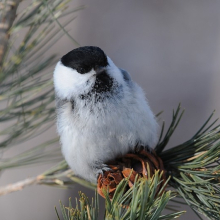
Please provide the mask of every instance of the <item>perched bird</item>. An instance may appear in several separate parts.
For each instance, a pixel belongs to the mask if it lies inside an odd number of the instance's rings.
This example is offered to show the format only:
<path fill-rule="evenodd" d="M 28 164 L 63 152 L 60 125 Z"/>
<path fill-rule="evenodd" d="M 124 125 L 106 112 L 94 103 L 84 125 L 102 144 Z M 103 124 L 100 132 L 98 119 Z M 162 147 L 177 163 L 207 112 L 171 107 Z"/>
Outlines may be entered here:
<path fill-rule="evenodd" d="M 54 71 L 54 83 L 56 100 L 57 116 L 57 129 L 59 134 L 62 147 L 62 152 L 67 162 L 75 174 L 91 182 L 97 182 L 97 175 L 108 169 L 106 162 L 124 154 L 134 151 L 137 146 L 143 146 L 147 148 L 151 148 L 157 143 L 157 122 L 147 102 L 144 94 L 141 88 L 134 82 L 126 71 L 117 67 L 113 62 L 99 47 L 91 46 L 85 46 L 73 50 L 63 56 L 57 64 Z"/>

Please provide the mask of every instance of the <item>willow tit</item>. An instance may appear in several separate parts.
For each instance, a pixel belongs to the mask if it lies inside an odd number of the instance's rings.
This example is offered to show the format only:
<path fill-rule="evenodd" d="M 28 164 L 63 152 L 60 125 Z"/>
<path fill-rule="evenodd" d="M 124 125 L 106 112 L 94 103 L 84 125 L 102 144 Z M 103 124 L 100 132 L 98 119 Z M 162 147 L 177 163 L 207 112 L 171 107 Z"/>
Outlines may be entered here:
<path fill-rule="evenodd" d="M 62 152 L 67 162 L 75 174 L 91 182 L 97 182 L 97 175 L 108 168 L 105 163 L 129 152 L 134 151 L 136 146 L 140 145 L 151 148 L 157 143 L 157 123 L 153 114 L 147 102 L 144 94 L 141 88 L 134 82 L 126 71 L 117 67 L 113 62 L 99 47 L 89 46 L 85 46 L 73 50 L 63 56 L 57 64 L 54 71 L 54 83 L 56 100 L 57 116 L 57 129 L 59 134 L 62 147 Z"/>

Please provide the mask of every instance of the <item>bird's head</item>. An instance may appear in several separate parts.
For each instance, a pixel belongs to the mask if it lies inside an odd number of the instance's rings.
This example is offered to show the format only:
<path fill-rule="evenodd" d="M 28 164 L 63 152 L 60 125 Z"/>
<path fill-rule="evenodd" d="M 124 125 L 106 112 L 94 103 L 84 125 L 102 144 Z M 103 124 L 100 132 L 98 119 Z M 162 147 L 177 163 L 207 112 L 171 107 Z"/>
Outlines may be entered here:
<path fill-rule="evenodd" d="M 61 99 L 65 99 L 69 100 L 73 97 L 81 94 L 85 94 L 90 92 L 101 93 L 111 91 L 116 84 L 120 85 L 124 80 L 122 72 L 112 61 L 99 47 L 89 46 L 80 47 L 71 51 L 62 57 L 55 67 L 54 76 L 54 84 L 56 93 Z"/>

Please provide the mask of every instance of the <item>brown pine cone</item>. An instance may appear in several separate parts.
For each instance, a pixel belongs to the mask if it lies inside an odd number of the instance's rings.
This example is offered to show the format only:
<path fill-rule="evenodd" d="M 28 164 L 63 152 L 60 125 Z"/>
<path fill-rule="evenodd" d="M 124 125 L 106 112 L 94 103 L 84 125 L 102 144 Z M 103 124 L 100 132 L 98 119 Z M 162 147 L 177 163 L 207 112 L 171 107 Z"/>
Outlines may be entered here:
<path fill-rule="evenodd" d="M 150 176 L 153 176 L 154 172 L 158 170 L 164 171 L 162 177 L 163 181 L 158 188 L 158 193 L 166 179 L 166 171 L 162 161 L 156 154 L 153 150 L 150 152 L 145 150 L 141 150 L 141 151 L 133 153 L 126 154 L 125 156 L 121 157 L 107 163 L 107 164 L 111 170 L 109 171 L 104 171 L 102 176 L 101 173 L 98 178 L 97 190 L 100 195 L 105 198 L 103 191 L 108 189 L 109 197 L 112 198 L 116 189 L 117 185 L 119 184 L 122 179 L 129 177 L 128 184 L 130 188 L 134 185 L 135 178 L 137 174 L 139 176 L 137 178 L 143 177 L 148 179 L 147 165 L 149 165 Z"/>

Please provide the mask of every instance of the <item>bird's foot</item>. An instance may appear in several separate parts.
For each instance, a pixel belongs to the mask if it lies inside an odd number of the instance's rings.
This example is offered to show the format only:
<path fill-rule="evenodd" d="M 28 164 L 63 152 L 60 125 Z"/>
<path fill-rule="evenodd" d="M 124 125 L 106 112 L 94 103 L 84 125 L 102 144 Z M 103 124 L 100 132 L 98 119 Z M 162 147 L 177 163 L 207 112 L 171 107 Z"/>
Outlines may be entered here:
<path fill-rule="evenodd" d="M 107 171 L 111 171 L 111 168 L 108 168 L 110 167 L 106 164 L 101 164 L 101 166 L 96 167 L 96 171 L 97 177 L 99 174 L 103 175 L 103 173 Z"/>

